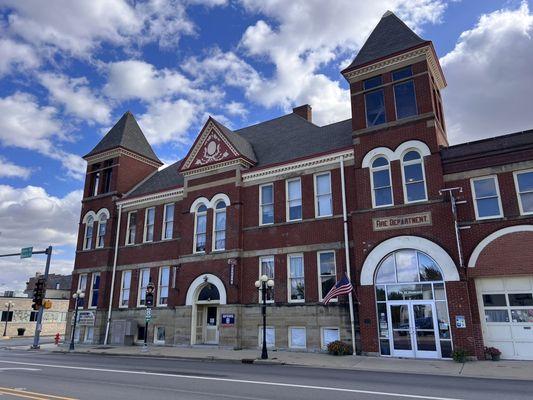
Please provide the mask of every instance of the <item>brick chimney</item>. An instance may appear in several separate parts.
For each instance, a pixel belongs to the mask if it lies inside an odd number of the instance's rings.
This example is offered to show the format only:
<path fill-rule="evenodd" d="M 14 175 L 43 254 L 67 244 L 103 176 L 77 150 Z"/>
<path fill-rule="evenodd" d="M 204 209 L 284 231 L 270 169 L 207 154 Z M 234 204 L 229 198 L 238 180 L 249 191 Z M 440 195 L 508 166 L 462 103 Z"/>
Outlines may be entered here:
<path fill-rule="evenodd" d="M 308 104 L 306 104 L 293 108 L 293 113 L 305 119 L 310 122 L 312 122 L 312 107 Z"/>

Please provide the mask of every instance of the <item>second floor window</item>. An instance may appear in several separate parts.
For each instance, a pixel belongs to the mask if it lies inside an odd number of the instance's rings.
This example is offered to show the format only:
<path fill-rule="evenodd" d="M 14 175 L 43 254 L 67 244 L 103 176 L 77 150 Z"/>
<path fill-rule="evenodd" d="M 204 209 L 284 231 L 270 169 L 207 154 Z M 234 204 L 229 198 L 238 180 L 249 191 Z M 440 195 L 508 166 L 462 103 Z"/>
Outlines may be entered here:
<path fill-rule="evenodd" d="M 336 271 L 335 252 L 333 251 L 318 252 L 318 256 L 319 284 L 319 299 L 322 300 L 329 292 L 336 282 Z"/>
<path fill-rule="evenodd" d="M 289 292 L 289 302 L 305 302 L 305 291 L 304 268 L 304 262 L 302 254 L 294 254 L 288 256 L 288 262 Z"/>
<path fill-rule="evenodd" d="M 146 292 L 148 284 L 150 281 L 150 270 L 151 269 L 148 268 L 140 270 L 139 283 L 139 288 L 138 305 L 141 306 L 145 306 L 146 302 Z"/>
<path fill-rule="evenodd" d="M 331 176 L 331 175 L 329 172 L 324 173 L 315 175 L 315 216 L 318 217 L 330 216 L 333 215 L 332 204 Z"/>
<path fill-rule="evenodd" d="M 524 172 L 519 172 L 515 173 L 516 188 L 518 196 L 521 214 L 533 214 L 533 171 L 526 171 Z"/>
<path fill-rule="evenodd" d="M 274 193 L 273 184 L 266 184 L 259 187 L 260 193 L 260 225 L 270 224 L 274 223 Z"/>
<path fill-rule="evenodd" d="M 153 241 L 154 237 L 154 231 L 155 213 L 155 209 L 156 208 L 152 207 L 146 209 L 145 216 L 144 240 L 144 242 L 149 242 Z"/>
<path fill-rule="evenodd" d="M 263 257 L 260 257 L 259 279 L 262 275 L 266 275 L 270 279 L 274 280 L 275 276 L 274 257 L 272 256 L 267 256 Z M 274 302 L 274 288 L 270 288 L 266 293 L 266 298 L 267 302 Z M 261 297 L 262 295 L 260 292 L 259 300 L 261 303 L 262 299 Z"/>
<path fill-rule="evenodd" d="M 221 200 L 216 203 L 214 214 L 214 250 L 225 250 L 226 230 L 226 206 L 225 201 Z"/>
<path fill-rule="evenodd" d="M 171 239 L 173 236 L 173 231 L 174 215 L 175 205 L 173 204 L 166 204 L 164 207 L 164 212 L 163 235 L 163 239 Z"/>
<path fill-rule="evenodd" d="M 197 209 L 195 219 L 195 231 L 194 242 L 195 240 L 194 248 L 194 252 L 205 252 L 206 248 L 206 238 L 207 216 L 207 207 L 202 203 Z"/>
<path fill-rule="evenodd" d="M 131 212 L 129 213 L 128 214 L 128 219 L 126 237 L 126 245 L 130 245 L 135 243 L 136 237 L 136 231 L 137 213 L 135 212 Z"/>
<path fill-rule="evenodd" d="M 409 151 L 403 156 L 402 161 L 404 185 L 404 189 L 405 201 L 408 203 L 412 202 L 423 201 L 427 199 L 423 164 L 423 160 L 421 156 L 417 151 L 413 150 Z"/>
<path fill-rule="evenodd" d="M 97 243 L 97 247 L 100 248 L 104 247 L 104 244 L 107 225 L 107 216 L 103 213 L 99 218 L 98 226 Z"/>
<path fill-rule="evenodd" d="M 122 272 L 121 292 L 120 295 L 120 302 L 119 306 L 122 307 L 127 307 L 129 303 L 130 293 L 130 289 L 132 272 L 131 270 L 127 270 Z"/>
<path fill-rule="evenodd" d="M 384 95 L 383 89 L 379 89 L 374 91 L 368 92 L 364 95 L 365 101 L 367 127 L 375 126 L 386 122 Z M 382 85 L 382 76 L 377 76 L 364 81 L 363 85 L 364 91 Z"/>
<path fill-rule="evenodd" d="M 393 201 L 389 161 L 385 157 L 381 156 L 372 161 L 371 170 L 373 205 L 375 207 L 380 207 L 392 205 Z"/>
<path fill-rule="evenodd" d="M 417 108 L 414 81 L 412 80 L 403 81 L 394 85 L 394 94 L 396 110 L 396 118 L 400 119 L 415 115 L 417 115 Z M 393 81 L 401 80 L 412 76 L 412 70 L 410 66 L 393 72 L 392 75 Z"/>
<path fill-rule="evenodd" d="M 167 305 L 168 301 L 169 289 L 170 267 L 161 267 L 159 273 L 159 284 L 157 289 L 158 291 L 158 306 Z"/>
<path fill-rule="evenodd" d="M 91 216 L 89 216 L 86 221 L 85 233 L 84 244 L 84 249 L 87 250 L 92 248 L 93 231 L 94 227 L 94 218 Z"/>
<path fill-rule="evenodd" d="M 474 200 L 474 206 L 477 219 L 485 219 L 502 217 L 500 196 L 499 192 L 498 183 L 496 176 L 487 176 L 489 177 L 476 178 L 471 180 L 472 192 Z"/>
<path fill-rule="evenodd" d="M 293 221 L 302 219 L 302 203 L 301 182 L 300 177 L 296 179 L 292 179 L 287 181 L 286 189 L 287 193 L 287 221 Z"/>
<path fill-rule="evenodd" d="M 96 308 L 98 304 L 99 293 L 100 281 L 100 273 L 93 273 L 92 276 L 91 294 L 90 301 L 90 307 Z"/>

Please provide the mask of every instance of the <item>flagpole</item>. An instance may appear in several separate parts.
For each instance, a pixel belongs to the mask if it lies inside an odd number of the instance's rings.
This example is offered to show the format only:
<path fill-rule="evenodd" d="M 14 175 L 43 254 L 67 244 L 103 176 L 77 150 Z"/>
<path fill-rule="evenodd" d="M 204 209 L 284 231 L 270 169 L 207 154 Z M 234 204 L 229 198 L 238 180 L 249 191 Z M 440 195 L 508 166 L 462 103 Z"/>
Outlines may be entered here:
<path fill-rule="evenodd" d="M 351 284 L 351 271 L 349 249 L 348 226 L 347 214 L 346 201 L 345 182 L 344 165 L 343 157 L 341 154 L 340 159 L 341 187 L 342 196 L 343 216 L 344 238 L 344 242 L 346 265 L 346 275 Z M 356 356 L 355 328 L 354 323 L 354 314 L 353 299 L 352 292 L 348 295 L 349 303 L 350 321 L 352 340 L 353 352 L 353 356 Z"/>

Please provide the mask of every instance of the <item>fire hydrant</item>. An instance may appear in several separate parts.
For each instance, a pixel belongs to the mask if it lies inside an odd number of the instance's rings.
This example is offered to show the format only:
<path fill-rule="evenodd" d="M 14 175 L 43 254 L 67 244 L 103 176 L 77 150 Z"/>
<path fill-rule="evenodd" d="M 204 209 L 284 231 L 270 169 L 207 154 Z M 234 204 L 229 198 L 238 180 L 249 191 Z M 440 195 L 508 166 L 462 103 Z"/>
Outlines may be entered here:
<path fill-rule="evenodd" d="M 54 340 L 55 345 L 59 345 L 60 339 L 60 334 L 58 333 L 56 333 Z"/>

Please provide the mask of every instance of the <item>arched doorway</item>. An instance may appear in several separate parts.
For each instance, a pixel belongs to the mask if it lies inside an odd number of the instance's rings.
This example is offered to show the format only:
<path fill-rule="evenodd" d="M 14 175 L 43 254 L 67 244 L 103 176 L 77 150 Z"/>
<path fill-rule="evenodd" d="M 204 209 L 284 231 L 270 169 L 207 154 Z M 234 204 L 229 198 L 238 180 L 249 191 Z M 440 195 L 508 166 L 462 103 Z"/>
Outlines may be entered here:
<path fill-rule="evenodd" d="M 208 344 L 215 345 L 219 343 L 219 326 L 220 322 L 219 311 L 219 304 L 226 304 L 226 293 L 225 288 L 221 280 L 215 276 L 210 274 L 206 274 L 196 278 L 191 284 L 187 293 L 186 302 L 187 305 L 192 305 L 191 332 L 191 344 Z"/>
<path fill-rule="evenodd" d="M 374 280 L 376 298 L 379 336 L 381 354 L 399 357 L 428 358 L 451 358 L 452 346 L 451 333 L 446 294 L 444 274 L 436 261 L 424 252 L 413 249 L 400 249 L 390 253 L 383 258 L 376 269 Z"/>

